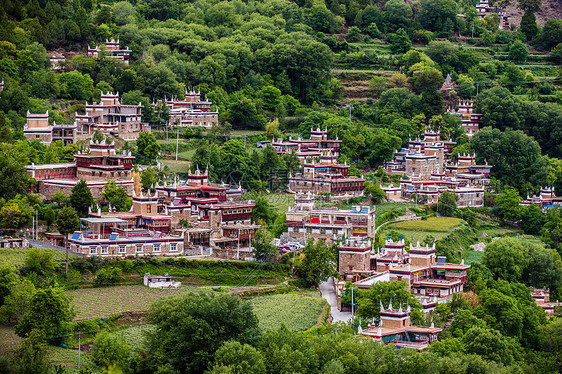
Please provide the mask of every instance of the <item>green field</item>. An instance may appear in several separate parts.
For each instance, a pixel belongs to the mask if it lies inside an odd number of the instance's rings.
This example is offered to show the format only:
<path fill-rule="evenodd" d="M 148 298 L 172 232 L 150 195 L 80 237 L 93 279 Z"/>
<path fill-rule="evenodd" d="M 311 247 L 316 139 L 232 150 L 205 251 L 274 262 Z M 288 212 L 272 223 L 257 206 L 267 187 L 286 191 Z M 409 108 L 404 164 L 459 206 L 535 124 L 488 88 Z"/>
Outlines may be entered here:
<path fill-rule="evenodd" d="M 162 164 L 168 166 L 171 172 L 174 173 L 187 173 L 189 168 L 190 163 L 189 162 L 184 160 L 180 160 L 176 161 L 174 158 L 174 160 L 166 159 L 163 159 L 159 160 Z"/>
<path fill-rule="evenodd" d="M 47 351 L 48 356 L 52 364 L 58 366 L 62 366 L 68 370 L 72 370 L 71 373 L 79 373 L 78 366 L 78 356 L 79 354 L 78 349 L 73 349 L 61 347 L 48 346 Z M 96 368 L 95 364 L 91 361 L 89 355 L 81 351 L 80 358 L 80 369 L 86 370 L 86 372 L 91 372 Z"/>
<path fill-rule="evenodd" d="M 464 222 L 462 219 L 450 217 L 431 217 L 426 220 L 408 221 L 404 221 L 391 224 L 390 228 L 398 230 L 413 231 L 445 232 L 448 232 L 455 228 L 459 226 Z"/>
<path fill-rule="evenodd" d="M 385 230 L 394 230 L 398 231 L 411 241 L 418 241 L 422 242 L 427 236 L 431 236 L 438 240 L 448 235 L 456 228 L 460 227 L 465 222 L 462 220 L 457 218 L 447 217 L 431 217 L 426 220 L 410 221 L 405 221 L 388 224 L 385 228 Z"/>
<path fill-rule="evenodd" d="M 0 266 L 7 265 L 17 267 L 21 267 L 24 263 L 24 261 L 28 251 L 31 248 L 8 248 L 4 249 L 0 249 Z M 48 252 L 53 254 L 53 260 L 57 262 L 61 262 L 65 261 L 65 253 L 52 249 L 42 249 L 40 250 Z M 79 256 L 70 254 L 71 259 Z"/>
<path fill-rule="evenodd" d="M 134 326 L 118 332 L 123 334 L 128 344 L 133 351 L 143 348 L 145 333 L 154 329 L 155 325 L 144 325 Z"/>
<path fill-rule="evenodd" d="M 281 294 L 279 295 L 265 296 L 252 299 L 250 301 L 258 318 L 260 327 L 265 330 L 278 328 L 283 323 L 289 330 L 296 331 L 304 331 L 309 329 L 318 323 L 323 313 L 324 307 L 328 305 L 325 299 L 318 296 L 310 296 L 291 294 Z"/>
<path fill-rule="evenodd" d="M 192 287 L 183 286 L 179 289 L 152 289 L 142 285 L 134 285 L 130 286 L 121 286 L 102 288 L 96 288 L 82 289 L 66 291 L 66 294 L 72 298 L 72 304 L 77 314 L 74 320 L 83 320 L 96 318 L 113 315 L 124 312 L 133 311 L 147 311 L 153 302 L 163 297 L 172 296 L 178 296 L 187 292 L 197 290 Z"/>

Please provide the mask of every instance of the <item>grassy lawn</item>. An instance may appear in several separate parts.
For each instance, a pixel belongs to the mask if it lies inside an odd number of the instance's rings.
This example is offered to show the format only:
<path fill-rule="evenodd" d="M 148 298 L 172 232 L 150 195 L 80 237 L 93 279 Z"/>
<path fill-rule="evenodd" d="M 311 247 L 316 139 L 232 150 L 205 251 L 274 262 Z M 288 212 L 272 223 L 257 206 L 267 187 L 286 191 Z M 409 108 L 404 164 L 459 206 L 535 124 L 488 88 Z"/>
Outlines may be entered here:
<path fill-rule="evenodd" d="M 484 252 L 474 251 L 475 250 L 470 250 L 467 255 L 465 261 L 466 264 L 479 263 L 483 262 L 482 261 L 482 258 L 484 254 Z"/>
<path fill-rule="evenodd" d="M 181 152 L 178 153 L 178 158 L 180 159 L 184 159 L 191 160 L 196 150 L 194 149 L 189 149 L 189 150 Z"/>
<path fill-rule="evenodd" d="M 285 324 L 288 329 L 294 331 L 304 331 L 309 329 L 318 323 L 323 311 L 324 307 L 327 303 L 324 299 L 319 296 L 308 296 L 293 294 L 282 294 L 255 298 L 250 301 L 253 307 L 255 313 L 258 318 L 260 327 L 265 330 L 278 328 L 281 324 Z"/>
<path fill-rule="evenodd" d="M 0 249 L 0 266 L 7 265 L 17 267 L 21 267 L 24 263 L 27 253 L 30 248 L 7 248 L 5 249 Z M 65 261 L 65 253 L 63 253 L 53 249 L 40 249 L 43 251 L 51 253 L 53 256 L 53 260 L 57 262 L 61 262 Z M 78 257 L 78 256 L 70 254 L 70 259 L 74 258 Z"/>
<path fill-rule="evenodd" d="M 187 173 L 189 166 L 189 162 L 184 160 L 180 160 L 176 161 L 174 158 L 174 160 L 166 159 L 161 159 L 160 162 L 165 165 L 169 167 L 171 172 L 174 173 Z"/>
<path fill-rule="evenodd" d="M 269 203 L 277 208 L 279 213 L 285 213 L 288 209 L 294 205 L 294 198 L 295 198 L 294 194 L 280 194 L 278 193 L 260 194 L 249 192 L 244 197 L 245 200 L 255 200 L 257 197 L 262 196 L 266 197 Z"/>
<path fill-rule="evenodd" d="M 123 312 L 132 311 L 147 311 L 153 302 L 163 297 L 172 296 L 178 296 L 184 293 L 196 290 L 192 287 L 183 286 L 179 289 L 153 289 L 140 285 L 132 285 L 130 286 L 118 286 L 114 287 L 82 289 L 66 291 L 66 294 L 72 298 L 72 304 L 77 314 L 74 320 L 83 320 L 97 318 L 112 315 Z"/>

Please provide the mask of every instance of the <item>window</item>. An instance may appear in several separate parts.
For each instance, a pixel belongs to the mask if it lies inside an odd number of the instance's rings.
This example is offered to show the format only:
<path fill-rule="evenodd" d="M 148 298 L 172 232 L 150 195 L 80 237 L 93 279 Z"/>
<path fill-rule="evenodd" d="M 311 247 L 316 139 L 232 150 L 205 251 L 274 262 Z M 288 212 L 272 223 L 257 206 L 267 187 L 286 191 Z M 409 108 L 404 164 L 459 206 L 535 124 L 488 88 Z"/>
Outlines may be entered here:
<path fill-rule="evenodd" d="M 142 252 L 143 248 L 142 250 L 142 245 L 138 245 L 137 244 L 136 249 L 137 254 L 138 252 Z"/>
<path fill-rule="evenodd" d="M 123 244 L 122 246 L 119 246 L 119 253 L 124 253 L 126 252 L 126 248 Z"/>
<path fill-rule="evenodd" d="M 97 248 L 95 247 L 91 247 L 90 250 L 90 254 L 97 254 Z"/>
<path fill-rule="evenodd" d="M 177 251 L 177 244 L 173 243 L 171 244 L 170 245 L 170 251 Z"/>
<path fill-rule="evenodd" d="M 160 244 L 154 244 L 153 247 L 153 251 L 156 252 L 160 252 Z"/>
<path fill-rule="evenodd" d="M 102 248 L 101 246 L 101 254 L 107 254 L 108 252 L 108 248 L 107 246 L 103 246 Z"/>
<path fill-rule="evenodd" d="M 147 206 L 147 213 L 151 213 L 151 206 L 149 203 Z"/>

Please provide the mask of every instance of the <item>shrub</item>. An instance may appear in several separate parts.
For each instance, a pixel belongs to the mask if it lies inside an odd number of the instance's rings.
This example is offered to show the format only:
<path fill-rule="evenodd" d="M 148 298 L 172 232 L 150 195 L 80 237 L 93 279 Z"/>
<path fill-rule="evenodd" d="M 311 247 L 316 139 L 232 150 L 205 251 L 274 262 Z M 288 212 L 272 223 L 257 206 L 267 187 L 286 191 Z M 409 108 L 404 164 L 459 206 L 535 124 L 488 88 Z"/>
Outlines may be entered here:
<path fill-rule="evenodd" d="M 107 286 L 114 285 L 120 282 L 122 278 L 121 275 L 121 268 L 112 268 L 110 269 L 102 269 L 97 272 L 94 282 L 94 287 L 103 287 Z"/>

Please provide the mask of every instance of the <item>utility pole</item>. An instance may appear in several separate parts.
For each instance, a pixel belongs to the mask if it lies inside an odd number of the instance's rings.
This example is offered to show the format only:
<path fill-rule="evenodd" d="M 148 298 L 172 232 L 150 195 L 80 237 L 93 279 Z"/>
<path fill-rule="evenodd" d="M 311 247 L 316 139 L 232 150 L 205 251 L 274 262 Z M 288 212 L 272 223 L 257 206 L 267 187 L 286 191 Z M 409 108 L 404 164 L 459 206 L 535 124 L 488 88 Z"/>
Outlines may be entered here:
<path fill-rule="evenodd" d="M 352 286 L 351 291 L 351 300 L 352 314 L 352 318 L 354 315 L 354 289 Z"/>
<path fill-rule="evenodd" d="M 79 331 L 78 336 L 79 340 L 78 351 L 78 369 L 80 369 L 81 363 L 81 334 Z"/>
<path fill-rule="evenodd" d="M 35 215 L 33 215 L 32 218 L 32 229 L 31 238 L 34 239 L 35 239 Z"/>
<path fill-rule="evenodd" d="M 179 127 L 176 128 L 177 132 L 176 147 L 176 155 L 175 159 L 177 162 L 178 158 L 178 154 L 179 140 Z"/>
<path fill-rule="evenodd" d="M 36 233 L 36 240 L 38 240 L 38 211 L 36 208 L 36 219 L 35 217 L 36 231 L 35 229 Z"/>

